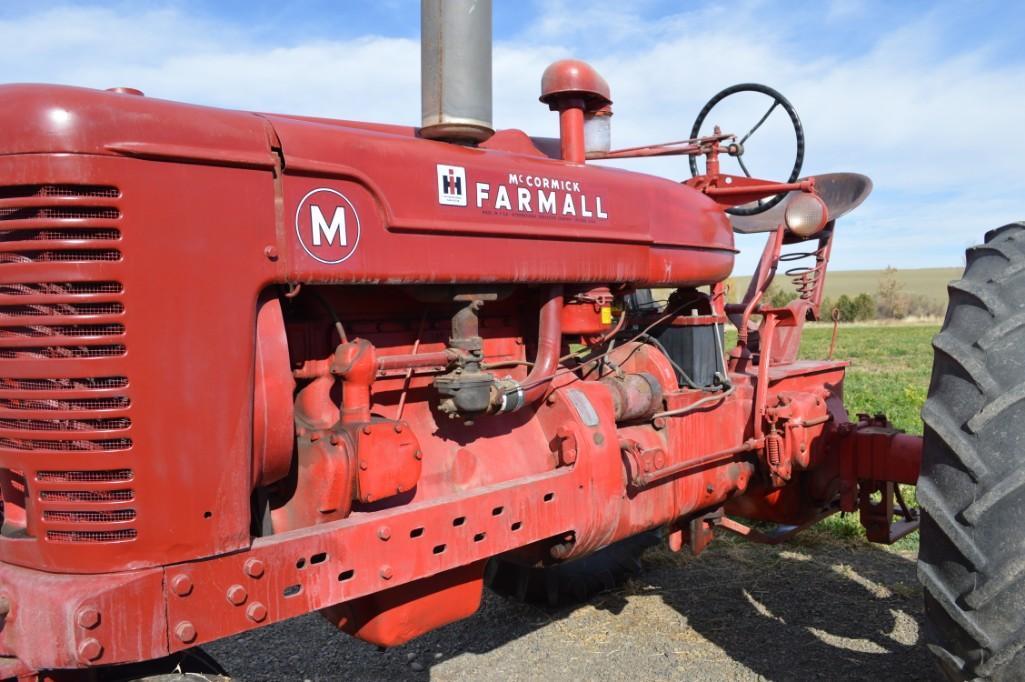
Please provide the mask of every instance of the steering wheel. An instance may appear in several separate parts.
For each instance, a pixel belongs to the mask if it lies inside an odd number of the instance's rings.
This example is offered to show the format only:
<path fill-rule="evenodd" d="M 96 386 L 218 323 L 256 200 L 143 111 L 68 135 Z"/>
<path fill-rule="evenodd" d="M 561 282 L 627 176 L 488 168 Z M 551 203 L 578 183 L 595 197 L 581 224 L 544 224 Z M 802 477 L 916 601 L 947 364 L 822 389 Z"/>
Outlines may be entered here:
<path fill-rule="evenodd" d="M 757 92 L 772 98 L 772 104 L 751 129 L 738 140 L 735 156 L 747 178 L 751 176 L 743 160 L 744 145 L 779 106 L 789 115 L 796 136 L 796 157 L 792 171 L 786 182 L 791 183 L 798 179 L 803 163 L 805 147 L 803 127 L 794 107 L 781 93 L 765 85 L 754 83 L 743 83 L 726 88 L 710 99 L 700 111 L 694 123 L 691 133 L 691 139 L 697 138 L 708 115 L 714 107 L 729 96 L 742 92 Z M 780 193 L 751 207 L 733 207 L 725 210 L 733 215 L 747 216 L 761 213 L 780 203 L 785 197 L 787 193 Z M 697 156 L 690 156 L 689 161 L 692 177 L 698 175 Z"/>

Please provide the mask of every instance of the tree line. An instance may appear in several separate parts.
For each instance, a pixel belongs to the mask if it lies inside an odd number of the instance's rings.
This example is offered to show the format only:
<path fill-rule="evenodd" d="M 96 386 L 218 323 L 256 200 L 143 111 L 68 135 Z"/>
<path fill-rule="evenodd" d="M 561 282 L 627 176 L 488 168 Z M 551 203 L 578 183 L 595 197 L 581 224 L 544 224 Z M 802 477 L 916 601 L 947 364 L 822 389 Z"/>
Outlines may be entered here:
<path fill-rule="evenodd" d="M 861 293 L 854 296 L 843 294 L 835 299 L 825 298 L 821 307 L 822 319 L 829 319 L 833 309 L 837 309 L 840 321 L 898 320 L 910 317 L 936 317 L 944 315 L 945 304 L 921 294 L 914 294 L 907 292 L 904 283 L 899 280 L 897 268 L 887 267 L 880 277 L 875 294 Z M 782 307 L 797 298 L 797 293 L 773 284 L 766 293 L 764 300 L 773 307 Z"/>

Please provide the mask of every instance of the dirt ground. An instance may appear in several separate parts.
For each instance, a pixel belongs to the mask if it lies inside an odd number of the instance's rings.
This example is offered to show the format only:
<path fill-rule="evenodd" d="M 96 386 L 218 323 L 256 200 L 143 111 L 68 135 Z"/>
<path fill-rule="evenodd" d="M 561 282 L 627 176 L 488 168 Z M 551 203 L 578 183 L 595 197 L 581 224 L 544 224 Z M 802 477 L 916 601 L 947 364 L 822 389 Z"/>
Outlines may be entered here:
<path fill-rule="evenodd" d="M 520 604 L 487 592 L 481 609 L 473 618 L 445 627 L 403 646 L 384 651 L 336 632 L 315 614 L 211 644 L 206 648 L 232 675 L 243 680 L 563 680 L 935 680 L 929 654 L 920 643 L 922 610 L 913 554 L 878 548 L 859 539 L 841 540 L 814 529 L 791 544 L 777 547 L 756 546 L 728 538 L 718 540 L 698 559 L 653 548 L 644 555 L 644 572 L 621 589 L 603 593 L 583 606 L 554 610 Z"/>

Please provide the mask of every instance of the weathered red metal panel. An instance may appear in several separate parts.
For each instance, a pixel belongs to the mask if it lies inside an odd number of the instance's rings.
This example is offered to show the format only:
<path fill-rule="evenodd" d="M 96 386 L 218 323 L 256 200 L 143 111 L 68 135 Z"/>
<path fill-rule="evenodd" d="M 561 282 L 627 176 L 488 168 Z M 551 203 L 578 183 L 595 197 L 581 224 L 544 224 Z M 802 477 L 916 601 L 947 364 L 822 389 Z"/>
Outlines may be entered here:
<path fill-rule="evenodd" d="M 105 323 L 101 335 L 82 337 L 9 337 L 12 345 L 0 358 L 0 397 L 17 401 L 2 410 L 8 419 L 36 418 L 25 425 L 43 430 L 10 432 L 0 442 L 0 468 L 22 472 L 30 492 L 27 538 L 11 533 L 0 539 L 3 561 L 50 570 L 81 573 L 140 568 L 221 553 L 249 545 L 248 495 L 225 495 L 225 490 L 247 491 L 250 477 L 255 303 L 273 267 L 255 245 L 274 241 L 273 186 L 270 172 L 99 156 L 0 156 L 1 185 L 65 187 L 67 192 L 86 192 L 71 202 L 61 197 L 33 197 L 26 202 L 52 213 L 42 224 L 57 235 L 70 234 L 71 240 L 3 242 L 2 282 L 37 289 L 51 285 L 52 309 L 62 313 L 56 324 Z M 4 324 L 39 324 L 38 308 L 20 292 L 1 296 L 10 313 Z M 28 406 L 54 407 L 53 401 L 72 408 L 82 421 L 72 433 L 51 430 L 60 414 L 23 413 Z M 54 293 L 51 282 L 93 291 L 70 318 L 66 294 Z M 99 531 L 77 524 L 73 514 L 106 514 L 112 521 Z M 110 231 L 110 240 L 74 239 L 86 228 Z M 34 230 L 30 221 L 6 219 L 4 228 Z M 211 347 L 211 339 L 234 339 L 229 353 Z M 89 187 L 110 188 L 112 196 L 89 196 Z M 87 218 L 99 210 L 109 211 L 110 219 Z M 73 210 L 66 219 L 52 217 L 54 210 Z M 211 280 L 213 271 L 231 275 Z M 210 453 L 186 465 L 197 453 Z M 87 423 L 99 430 L 82 432 Z"/>
<path fill-rule="evenodd" d="M 743 349 L 711 387 L 682 383 L 665 349 L 636 331 L 648 321 L 610 316 L 634 285 L 699 286 L 722 281 L 733 267 L 733 236 L 721 206 L 692 187 L 636 173 L 556 160 L 520 131 L 501 131 L 478 149 L 424 140 L 411 128 L 225 111 L 76 88 L 3 86 L 0 149 L 0 467 L 5 522 L 0 537 L 0 652 L 18 659 L 0 674 L 144 660 L 321 608 L 345 630 L 382 645 L 393 645 L 476 609 L 484 561 L 514 550 L 531 562 L 570 559 L 647 529 L 668 525 L 680 547 L 685 527 L 696 549 L 711 539 L 709 510 L 725 508 L 754 517 L 801 524 L 836 501 L 841 479 L 839 442 L 864 455 L 848 461 L 848 476 L 912 480 L 917 473 L 916 441 L 850 426 L 842 406 L 843 362 L 792 362 L 805 309 L 762 310 L 761 349 L 745 327 L 758 302 L 743 307 Z M 463 370 L 476 377 L 496 375 L 480 413 L 458 414 L 437 401 L 439 372 L 456 385 Z M 713 326 L 725 319 L 720 285 L 698 314 L 666 322 L 681 330 Z M 575 342 L 603 343 L 622 333 L 594 362 L 580 357 Z M 774 262 L 783 231 L 768 251 Z M 452 317 L 470 299 L 472 312 Z"/>
<path fill-rule="evenodd" d="M 57 668 L 76 668 L 91 665 L 146 660 L 166 655 L 168 635 L 163 594 L 163 570 L 157 569 L 88 576 L 51 574 L 0 563 L 0 591 L 11 606 L 0 629 L 0 655 L 17 656 L 17 663 L 7 660 L 0 664 L 0 673 L 4 678 L 33 670 Z"/>

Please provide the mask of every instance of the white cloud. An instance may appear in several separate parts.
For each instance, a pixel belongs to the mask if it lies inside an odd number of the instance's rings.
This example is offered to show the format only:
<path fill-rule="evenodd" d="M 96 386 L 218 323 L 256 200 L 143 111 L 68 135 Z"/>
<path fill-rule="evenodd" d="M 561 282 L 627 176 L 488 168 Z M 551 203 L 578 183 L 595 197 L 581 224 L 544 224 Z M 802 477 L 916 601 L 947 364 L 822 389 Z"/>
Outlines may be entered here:
<path fill-rule="evenodd" d="M 495 44 L 495 123 L 543 135 L 556 134 L 556 117 L 537 101 L 540 73 L 550 61 L 576 53 L 592 59 L 610 83 L 615 101 L 614 140 L 619 146 L 686 138 L 695 112 L 711 94 L 736 81 L 762 81 L 781 89 L 800 110 L 808 138 L 807 171 L 853 170 L 873 176 L 878 192 L 864 207 L 842 223 L 834 258 L 838 267 L 875 267 L 883 261 L 902 267 L 958 264 L 964 246 L 980 239 L 985 230 L 1022 216 L 1025 181 L 1017 167 L 1025 146 L 1019 127 L 1025 104 L 1025 66 L 998 62 L 982 47 L 946 54 L 937 17 L 926 15 L 911 24 L 886 28 L 864 52 L 843 56 L 829 49 L 811 60 L 798 47 L 801 27 L 787 26 L 787 16 L 767 23 L 761 2 L 710 5 L 655 20 L 646 18 L 647 2 L 602 5 L 585 12 L 564 2 L 543 3 L 537 20 Z M 415 124 L 419 117 L 419 48 L 416 40 L 369 35 L 358 39 L 273 44 L 265 30 L 191 16 L 169 5 L 162 9 L 51 8 L 0 22 L 0 81 L 62 82 L 93 87 L 135 86 L 153 96 L 238 108 Z M 835 0 L 823 10 L 826 21 L 840 25 L 867 12 L 857 1 Z M 689 174 L 682 159 L 637 162 L 633 168 L 680 178 Z M 763 152 L 786 155 L 785 138 L 751 140 Z M 754 253 L 739 262 L 749 267 Z M 762 110 L 751 111 L 752 124 Z"/>

